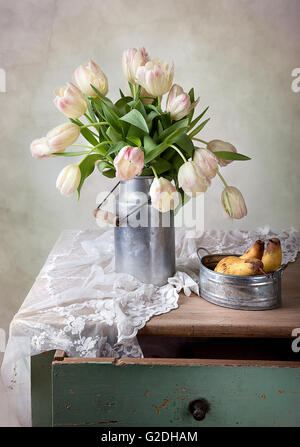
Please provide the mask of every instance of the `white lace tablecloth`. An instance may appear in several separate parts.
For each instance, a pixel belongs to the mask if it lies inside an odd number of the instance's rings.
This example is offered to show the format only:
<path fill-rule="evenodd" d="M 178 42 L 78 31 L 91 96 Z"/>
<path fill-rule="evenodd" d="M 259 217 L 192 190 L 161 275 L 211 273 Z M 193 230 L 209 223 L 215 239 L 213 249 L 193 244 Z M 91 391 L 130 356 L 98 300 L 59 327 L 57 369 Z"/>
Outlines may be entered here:
<path fill-rule="evenodd" d="M 11 323 L 9 339 L 2 366 L 2 377 L 9 391 L 16 414 L 21 425 L 31 425 L 30 378 L 30 356 L 54 349 L 62 349 L 70 356 L 92 357 L 97 356 L 124 357 L 139 357 L 143 355 L 136 338 L 136 334 L 152 316 L 168 312 L 178 306 L 178 294 L 182 289 L 187 296 L 192 292 L 198 294 L 197 280 L 199 269 L 196 249 L 200 246 L 207 248 L 211 253 L 232 252 L 243 252 L 257 239 L 266 240 L 271 237 L 280 237 L 284 255 L 283 263 L 294 261 L 300 248 L 299 234 L 292 228 L 278 232 L 272 232 L 268 226 L 250 232 L 237 230 L 228 232 L 218 231 L 208 231 L 197 233 L 192 231 L 176 230 L 176 249 L 177 271 L 174 277 L 169 279 L 169 284 L 159 288 L 152 285 L 141 283 L 132 276 L 114 273 L 113 229 L 108 231 L 99 236 L 99 231 L 90 230 L 80 231 L 71 230 L 63 232 L 48 258 L 23 304 Z"/>

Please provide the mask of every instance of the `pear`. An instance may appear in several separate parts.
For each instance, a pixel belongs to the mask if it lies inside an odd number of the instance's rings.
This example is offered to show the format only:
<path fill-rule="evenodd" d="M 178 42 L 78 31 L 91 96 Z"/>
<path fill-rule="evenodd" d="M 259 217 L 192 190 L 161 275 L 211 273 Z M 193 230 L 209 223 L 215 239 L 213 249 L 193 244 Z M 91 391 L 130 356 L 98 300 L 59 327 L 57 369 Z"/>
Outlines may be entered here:
<path fill-rule="evenodd" d="M 266 274 L 263 269 L 263 264 L 261 260 L 256 258 L 251 258 L 243 259 L 239 257 L 229 256 L 222 259 L 217 265 L 214 270 L 216 272 L 231 275 L 246 276 L 250 276 L 262 273 L 262 274 Z"/>
<path fill-rule="evenodd" d="M 264 242 L 260 240 L 256 240 L 254 244 L 242 255 L 240 257 L 241 259 L 254 258 L 258 259 L 262 259 L 262 258 L 264 251 Z"/>
<path fill-rule="evenodd" d="M 268 273 L 273 272 L 278 269 L 281 265 L 282 261 L 282 252 L 280 240 L 277 238 L 271 238 L 268 242 L 266 249 L 262 258 L 263 266 L 265 272 Z"/>

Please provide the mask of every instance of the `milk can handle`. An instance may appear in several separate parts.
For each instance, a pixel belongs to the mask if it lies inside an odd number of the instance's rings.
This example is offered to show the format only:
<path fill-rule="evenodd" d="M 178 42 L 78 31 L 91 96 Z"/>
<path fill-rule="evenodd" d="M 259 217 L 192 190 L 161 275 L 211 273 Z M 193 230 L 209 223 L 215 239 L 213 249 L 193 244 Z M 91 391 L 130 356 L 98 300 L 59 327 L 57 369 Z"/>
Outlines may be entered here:
<path fill-rule="evenodd" d="M 200 262 L 201 262 L 201 257 L 199 253 L 200 250 L 204 250 L 202 251 L 206 252 L 207 255 L 210 255 L 210 253 L 207 249 L 203 247 L 199 247 L 197 250 L 197 255 Z"/>

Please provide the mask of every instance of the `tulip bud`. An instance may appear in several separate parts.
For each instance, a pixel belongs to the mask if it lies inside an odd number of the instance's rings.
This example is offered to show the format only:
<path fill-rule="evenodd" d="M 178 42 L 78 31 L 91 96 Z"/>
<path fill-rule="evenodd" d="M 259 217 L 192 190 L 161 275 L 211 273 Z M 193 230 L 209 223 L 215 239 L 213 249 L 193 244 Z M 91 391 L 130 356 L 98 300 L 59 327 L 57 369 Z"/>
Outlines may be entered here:
<path fill-rule="evenodd" d="M 229 187 L 225 187 L 222 193 L 222 204 L 226 213 L 232 218 L 237 219 L 241 219 L 247 215 L 247 208 L 243 197 L 241 193 L 237 188 L 232 186 L 227 186 Z"/>
<path fill-rule="evenodd" d="M 84 114 L 87 109 L 87 105 L 85 100 L 80 90 L 72 83 L 67 83 L 67 86 L 62 87 L 55 90 L 54 92 L 56 96 L 54 100 L 54 103 L 58 109 L 68 117 L 74 119 L 78 118 Z"/>
<path fill-rule="evenodd" d="M 67 165 L 60 173 L 58 177 L 56 182 L 56 186 L 60 191 L 62 195 L 66 195 L 66 196 L 70 195 L 78 188 L 81 178 L 81 172 L 79 166 L 75 164 L 70 164 L 72 165 Z"/>
<path fill-rule="evenodd" d="M 32 155 L 32 157 L 39 159 L 44 158 L 49 158 L 52 154 L 52 153 L 56 151 L 51 150 L 48 144 L 47 140 L 48 139 L 44 137 L 42 138 L 33 140 L 30 146 L 30 150 Z"/>
<path fill-rule="evenodd" d="M 169 70 L 169 65 L 162 61 L 158 60 L 151 60 L 144 65 L 139 67 L 136 72 L 136 82 L 140 85 L 148 92 L 153 96 L 161 96 L 169 91 L 172 84 L 174 72 L 174 67 L 173 63 Z"/>
<path fill-rule="evenodd" d="M 188 196 L 195 197 L 199 193 L 206 191 L 210 183 L 209 179 L 206 177 L 200 168 L 196 163 L 192 161 L 188 161 L 183 164 L 179 169 L 178 174 L 178 179 L 179 185 Z"/>
<path fill-rule="evenodd" d="M 236 154 L 237 150 L 236 149 L 231 143 L 222 141 L 222 140 L 215 139 L 215 140 L 210 141 L 207 146 L 208 149 L 213 152 L 220 151 L 235 152 Z M 224 160 L 218 159 L 218 162 L 221 167 L 223 167 L 227 165 L 233 161 L 231 160 Z"/>
<path fill-rule="evenodd" d="M 215 177 L 218 171 L 218 160 L 217 158 L 212 152 L 205 148 L 197 148 L 194 153 L 193 161 L 199 166 L 202 172 L 205 176 L 206 178 L 210 180 Z"/>
<path fill-rule="evenodd" d="M 130 83 L 134 84 L 136 80 L 136 74 L 137 70 L 140 66 L 144 66 L 150 59 L 144 47 L 138 50 L 134 48 L 131 48 L 124 51 L 122 55 L 122 66 L 123 72 L 126 78 Z"/>
<path fill-rule="evenodd" d="M 166 111 L 170 113 L 172 120 L 179 120 L 186 116 L 198 103 L 199 97 L 195 102 L 191 103 L 190 96 L 182 90 L 184 89 L 178 85 L 174 84 L 171 89 L 168 95 L 166 106 Z"/>
<path fill-rule="evenodd" d="M 73 123 L 64 123 L 54 128 L 48 132 L 46 136 L 48 145 L 53 152 L 63 152 L 66 148 L 74 143 L 78 138 L 80 134 L 80 126 Z"/>
<path fill-rule="evenodd" d="M 179 194 L 174 185 L 168 180 L 162 177 L 160 178 L 154 178 L 150 188 L 150 194 L 152 206 L 156 209 L 161 212 L 167 212 L 174 209 L 178 206 L 179 202 Z"/>
<path fill-rule="evenodd" d="M 90 60 L 86 65 L 81 65 L 74 71 L 73 75 L 73 79 L 75 83 L 82 92 L 89 96 L 93 97 L 97 97 L 97 93 L 92 89 L 91 84 L 97 89 L 104 95 L 106 95 L 108 91 L 108 82 L 107 78 L 98 65 L 94 61 Z"/>
<path fill-rule="evenodd" d="M 124 181 L 132 179 L 136 176 L 140 175 L 144 167 L 144 154 L 142 150 L 138 147 L 124 146 L 120 151 L 114 160 L 114 165 L 116 169 L 116 176 L 119 180 Z"/>

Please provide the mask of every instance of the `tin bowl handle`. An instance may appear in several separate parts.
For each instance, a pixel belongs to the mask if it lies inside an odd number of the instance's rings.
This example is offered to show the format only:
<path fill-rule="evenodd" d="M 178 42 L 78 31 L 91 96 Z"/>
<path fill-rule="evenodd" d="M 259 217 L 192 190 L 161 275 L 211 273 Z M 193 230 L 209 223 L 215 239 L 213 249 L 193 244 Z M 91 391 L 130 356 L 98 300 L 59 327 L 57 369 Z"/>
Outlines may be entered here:
<path fill-rule="evenodd" d="M 288 263 L 285 263 L 284 265 L 283 263 L 277 271 L 278 273 L 279 271 L 282 277 L 283 272 L 286 268 L 288 265 Z"/>
<path fill-rule="evenodd" d="M 210 253 L 207 249 L 203 247 L 199 247 L 197 250 L 197 255 L 200 263 L 201 261 L 201 257 L 199 253 L 200 250 L 204 250 L 202 251 L 206 252 L 207 255 L 210 255 Z"/>

